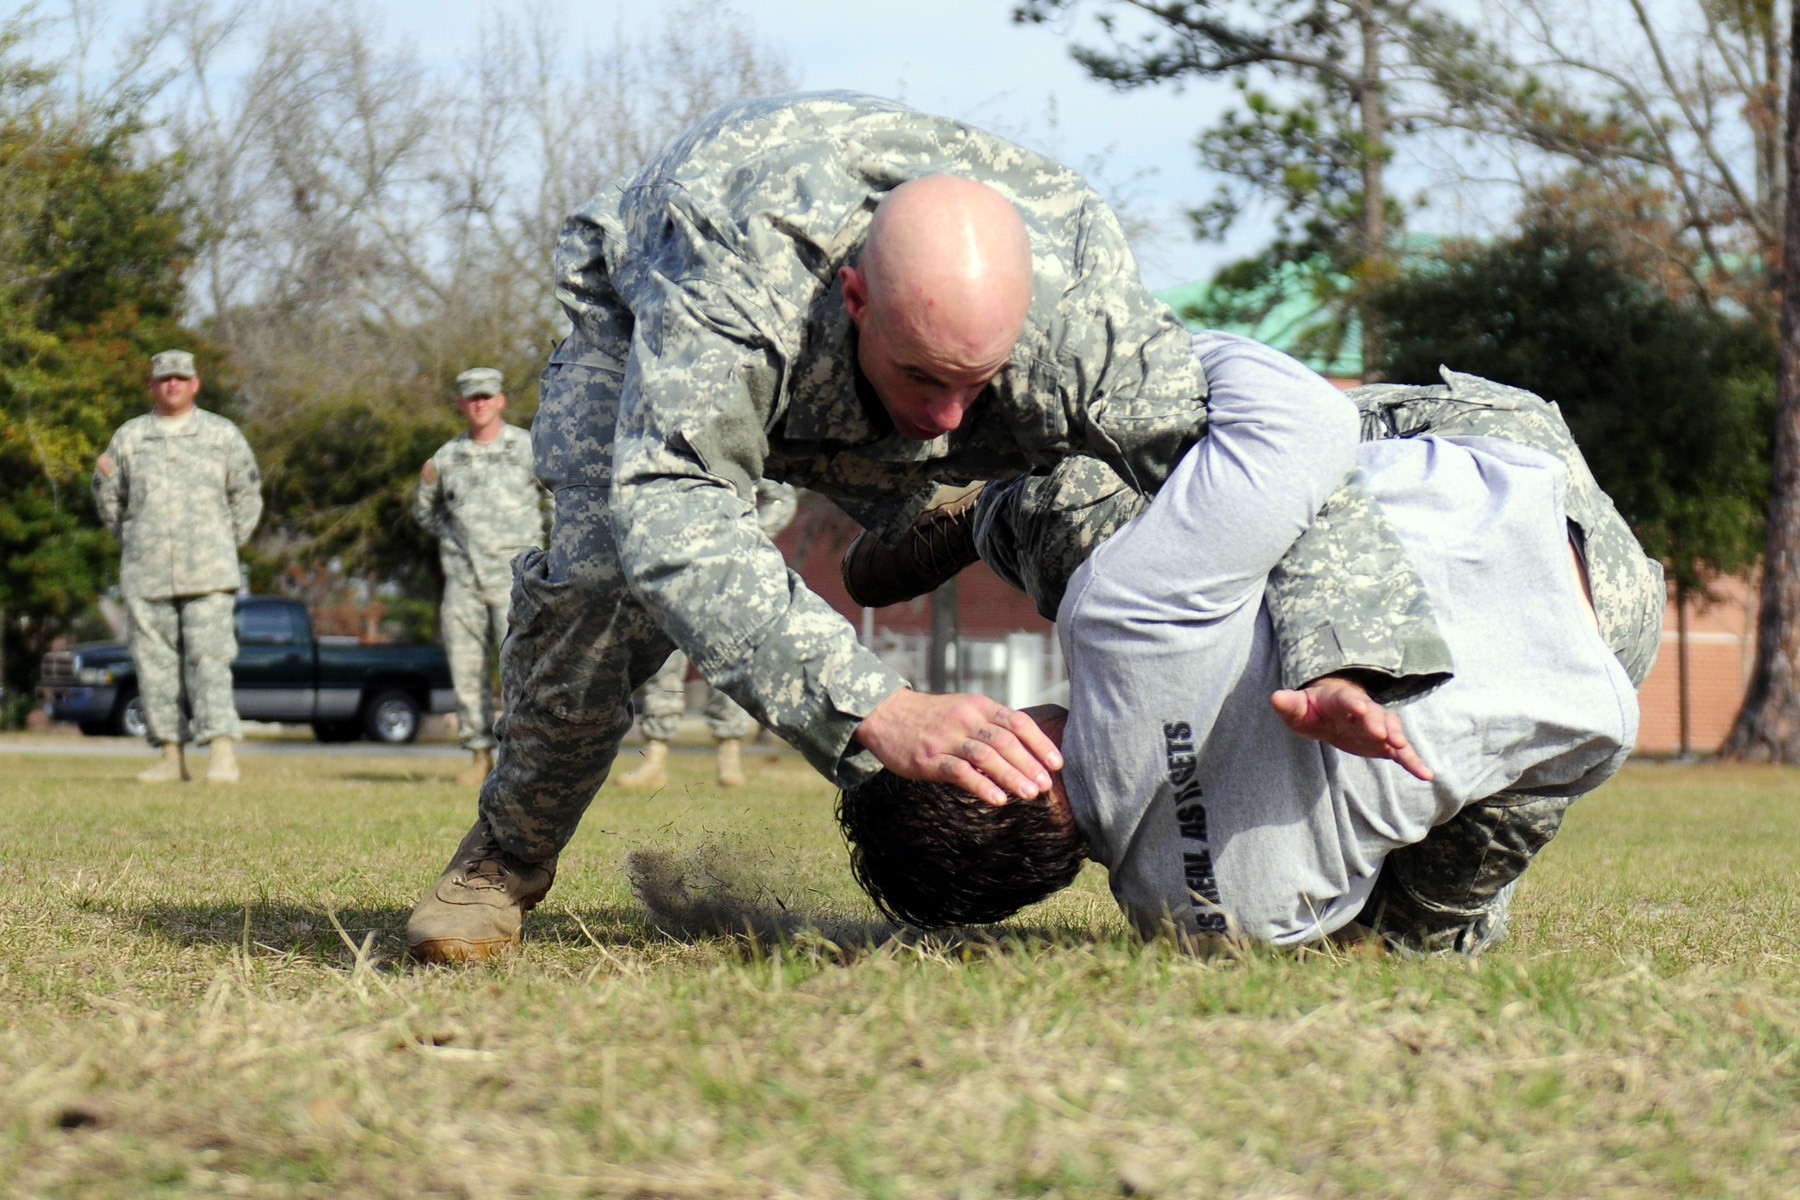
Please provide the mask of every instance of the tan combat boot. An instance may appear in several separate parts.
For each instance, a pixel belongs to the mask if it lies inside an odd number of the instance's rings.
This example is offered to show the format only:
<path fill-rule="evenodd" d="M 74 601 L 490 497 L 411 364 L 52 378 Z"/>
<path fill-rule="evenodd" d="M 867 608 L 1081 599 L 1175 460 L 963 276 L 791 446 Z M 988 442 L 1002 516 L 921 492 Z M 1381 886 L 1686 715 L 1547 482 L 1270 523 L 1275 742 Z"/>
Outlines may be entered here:
<path fill-rule="evenodd" d="M 143 783 L 151 783 L 184 782 L 190 780 L 190 776 L 185 763 L 182 746 L 177 743 L 164 743 L 161 747 L 161 759 L 157 765 L 140 772 L 136 776 L 137 781 Z"/>
<path fill-rule="evenodd" d="M 209 744 L 210 760 L 205 782 L 212 784 L 230 784 L 238 782 L 240 777 L 239 767 L 235 758 L 233 738 L 215 737 Z"/>
<path fill-rule="evenodd" d="M 862 607 L 884 607 L 928 594 L 979 559 L 974 540 L 974 517 L 976 504 L 983 485 L 977 484 L 963 489 L 941 489 L 931 505 L 891 548 L 867 531 L 859 534 L 850 544 L 840 564 L 840 577 L 851 600 Z"/>
<path fill-rule="evenodd" d="M 624 788 L 634 790 L 661 790 L 670 784 L 666 771 L 669 749 L 667 741 L 651 740 L 646 743 L 643 763 L 633 771 L 618 778 L 617 783 Z"/>
<path fill-rule="evenodd" d="M 717 781 L 721 786 L 730 788 L 743 787 L 747 782 L 742 768 L 741 749 L 741 739 L 719 739 L 717 746 Z"/>
<path fill-rule="evenodd" d="M 484 818 L 478 818 L 433 888 L 412 911 L 405 930 L 409 949 L 415 960 L 432 963 L 460 963 L 501 956 L 519 943 L 523 917 L 545 896 L 555 877 L 556 857 L 542 863 L 528 863 L 503 851 L 491 834 Z"/>
<path fill-rule="evenodd" d="M 485 748 L 471 750 L 472 760 L 458 775 L 456 781 L 459 786 L 480 788 L 493 769 L 492 750 Z"/>

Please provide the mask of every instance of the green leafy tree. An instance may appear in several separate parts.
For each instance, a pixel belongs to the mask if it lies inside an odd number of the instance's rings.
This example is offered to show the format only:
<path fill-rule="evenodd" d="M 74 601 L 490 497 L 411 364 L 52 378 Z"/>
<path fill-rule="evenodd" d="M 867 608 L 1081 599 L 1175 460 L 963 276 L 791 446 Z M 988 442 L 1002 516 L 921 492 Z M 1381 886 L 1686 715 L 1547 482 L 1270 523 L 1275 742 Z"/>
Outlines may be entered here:
<path fill-rule="evenodd" d="M 1769 443 L 1773 414 L 1776 348 L 1764 321 L 1728 318 L 1696 302 L 1677 300 L 1643 277 L 1606 227 L 1562 214 L 1540 213 L 1512 239 L 1453 248 L 1437 259 L 1420 262 L 1378 292 L 1372 305 L 1388 343 L 1391 378 L 1405 382 L 1434 382 L 1439 363 L 1525 388 L 1558 402 L 1599 481 L 1630 523 L 1648 553 L 1664 562 L 1682 608 L 1690 595 L 1705 595 L 1709 580 L 1752 564 L 1762 549 L 1763 514 L 1769 493 Z M 1687 731 L 1685 645 L 1681 642 L 1683 750 Z"/>
<path fill-rule="evenodd" d="M 178 166 L 168 160 L 144 159 L 132 94 L 99 111 L 80 111 L 58 101 L 48 74 L 17 57 L 17 28 L 0 33 L 0 636 L 4 637 L 4 681 L 9 689 L 30 691 L 41 654 L 92 602 L 116 571 L 116 548 L 96 524 L 86 492 L 91 465 L 118 423 L 144 409 L 146 355 L 170 344 L 193 345 L 176 329 L 184 266 L 191 256 L 181 208 L 172 201 Z"/>
<path fill-rule="evenodd" d="M 1667 286 L 1729 311 L 1766 312 L 1779 304 L 1780 369 L 1755 660 L 1745 702 L 1722 751 L 1727 757 L 1800 764 L 1800 315 L 1800 218 L 1791 202 L 1800 163 L 1800 2 L 1776 0 L 1690 0 L 1666 5 L 1636 0 L 1517 0 L 1503 9 L 1529 72 L 1495 60 L 1473 63 L 1446 81 L 1445 97 L 1461 128 L 1512 143 L 1557 165 L 1575 164 L 1579 191 L 1606 198 L 1637 259 L 1658 263 Z"/>
<path fill-rule="evenodd" d="M 1232 79 L 1241 99 L 1196 141 L 1200 159 L 1224 179 L 1213 198 L 1190 213 L 1199 237 L 1221 240 L 1244 213 L 1272 204 L 1278 232 L 1272 246 L 1221 271 L 1200 319 L 1212 323 L 1252 323 L 1298 289 L 1334 318 L 1317 326 L 1302 351 L 1333 359 L 1352 332 L 1368 291 L 1388 276 L 1401 231 L 1402 209 L 1391 197 L 1385 176 L 1397 139 L 1446 124 L 1449 115 L 1438 100 L 1445 80 L 1488 53 L 1474 33 L 1419 0 L 1249 0 L 1228 7 L 1203 0 L 1113 0 L 1094 5 L 1107 48 L 1077 45 L 1072 54 L 1094 77 L 1121 89 L 1213 79 Z M 1058 19 L 1082 6 L 1084 0 L 1026 0 L 1015 7 L 1015 21 L 1037 23 Z M 1359 336 L 1365 377 L 1379 378 L 1384 360 L 1378 323 L 1362 321 Z"/>
<path fill-rule="evenodd" d="M 1703 590 L 1709 577 L 1749 566 L 1761 549 L 1761 513 L 1768 495 L 1768 440 L 1773 408 L 1775 345 L 1762 322 L 1734 319 L 1670 297 L 1632 271 L 1624 254 L 1600 228 L 1554 223 L 1545 214 L 1505 240 L 1449 247 L 1440 257 L 1420 261 L 1374 295 L 1374 310 L 1390 346 L 1390 376 L 1402 382 L 1435 382 L 1440 363 L 1537 392 L 1559 403 L 1598 480 L 1619 507 L 1650 554 L 1665 562 L 1672 580 L 1688 589 Z"/>

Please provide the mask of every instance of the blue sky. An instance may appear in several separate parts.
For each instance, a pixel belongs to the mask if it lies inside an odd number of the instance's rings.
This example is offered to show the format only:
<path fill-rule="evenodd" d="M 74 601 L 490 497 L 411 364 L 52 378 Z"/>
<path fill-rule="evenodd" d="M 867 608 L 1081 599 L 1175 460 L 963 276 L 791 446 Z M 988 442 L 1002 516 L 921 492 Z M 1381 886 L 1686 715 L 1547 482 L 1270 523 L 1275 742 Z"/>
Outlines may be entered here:
<path fill-rule="evenodd" d="M 781 54 L 802 89 L 852 88 L 892 97 L 920 108 L 958 117 L 1023 142 L 1087 174 L 1103 194 L 1160 232 L 1136 245 L 1145 281 L 1155 289 L 1196 280 L 1267 241 L 1266 226 L 1247 221 L 1232 249 L 1194 242 L 1181 211 L 1210 194 L 1211 187 L 1195 160 L 1192 139 L 1216 114 L 1229 89 L 1154 89 L 1121 95 L 1095 82 L 1070 58 L 1068 32 L 1011 23 L 1011 0 L 908 0 L 878 4 L 857 0 L 732 0 L 737 12 L 754 22 L 757 41 Z M 383 30 L 410 44 L 422 59 L 455 71 L 478 51 L 483 21 L 502 9 L 503 0 L 360 0 L 357 12 L 377 11 Z M 567 28 L 569 47 L 610 45 L 616 30 L 658 25 L 675 0 L 532 0 Z M 112 60 L 112 50 L 161 0 L 76 0 L 93 13 L 99 34 L 89 70 Z M 66 24 L 69 0 L 38 0 L 36 12 Z"/>
<path fill-rule="evenodd" d="M 1031 146 L 1081 171 L 1127 215 L 1157 231 L 1135 244 L 1143 276 L 1153 290 L 1205 279 L 1227 262 L 1253 254 L 1272 238 L 1268 215 L 1251 212 L 1231 230 L 1229 246 L 1193 240 L 1183 210 L 1210 198 L 1215 182 L 1197 165 L 1193 139 L 1235 99 L 1231 86 L 1212 82 L 1179 90 L 1165 86 L 1121 94 L 1090 79 L 1068 53 L 1073 41 L 1099 42 L 1092 15 L 1104 6 L 1089 0 L 1068 28 L 1014 25 L 1009 0 L 728 0 L 754 27 L 756 39 L 782 56 L 800 88 L 856 88 L 969 121 Z M 519 0 L 335 0 L 361 14 L 377 14 L 383 31 L 446 71 L 460 70 L 479 50 L 483 24 L 499 12 L 518 13 Z M 617 30 L 657 29 L 678 0 L 525 0 L 567 30 L 567 48 L 609 47 Z M 36 10 L 53 19 L 65 18 L 72 5 L 92 11 L 100 31 L 93 61 L 101 63 L 148 10 L 195 0 L 37 0 Z M 1433 189 L 1431 210 L 1414 227 L 1452 233 L 1487 224 L 1507 202 L 1457 189 Z M 1445 172 L 1445 161 L 1425 162 L 1403 151 L 1390 172 L 1390 189 L 1409 195 Z M 262 0 L 266 5 L 309 4 L 314 0 Z"/>
<path fill-rule="evenodd" d="M 879 4 L 858 0 L 737 0 L 738 10 L 755 22 L 758 39 L 782 53 L 803 89 L 853 88 L 896 98 L 920 108 L 951 115 L 1015 138 L 1095 176 L 1096 185 L 1167 232 L 1139 246 L 1143 274 L 1152 288 L 1204 277 L 1232 256 L 1219 247 L 1198 245 L 1187 233 L 1181 209 L 1211 191 L 1192 151 L 1192 139 L 1214 112 L 1226 89 L 1214 89 L 1211 107 L 1195 90 L 1179 95 L 1167 88 L 1122 96 L 1091 80 L 1068 55 L 1069 36 L 1048 28 L 1012 24 L 1010 0 L 912 0 Z M 481 19 L 496 0 L 389 0 L 383 6 L 387 28 L 417 32 L 421 53 L 456 58 L 469 52 Z M 617 25 L 655 19 L 662 0 L 549 0 L 575 37 L 607 42 Z"/>

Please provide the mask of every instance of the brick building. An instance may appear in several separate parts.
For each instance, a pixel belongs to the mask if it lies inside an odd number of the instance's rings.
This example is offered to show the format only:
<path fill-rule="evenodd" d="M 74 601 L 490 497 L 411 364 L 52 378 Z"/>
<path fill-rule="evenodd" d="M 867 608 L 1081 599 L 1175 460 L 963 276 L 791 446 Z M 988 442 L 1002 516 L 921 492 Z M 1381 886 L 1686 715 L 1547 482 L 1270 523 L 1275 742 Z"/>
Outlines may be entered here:
<path fill-rule="evenodd" d="M 1740 708 L 1754 662 L 1759 580 L 1753 578 L 1726 578 L 1715 583 L 1713 600 L 1689 602 L 1687 608 L 1688 752 L 1709 755 L 1720 748 Z M 1680 685 L 1680 650 L 1675 599 L 1671 588 L 1658 660 L 1640 692 L 1641 718 L 1638 752 L 1668 756 L 1681 752 Z"/>

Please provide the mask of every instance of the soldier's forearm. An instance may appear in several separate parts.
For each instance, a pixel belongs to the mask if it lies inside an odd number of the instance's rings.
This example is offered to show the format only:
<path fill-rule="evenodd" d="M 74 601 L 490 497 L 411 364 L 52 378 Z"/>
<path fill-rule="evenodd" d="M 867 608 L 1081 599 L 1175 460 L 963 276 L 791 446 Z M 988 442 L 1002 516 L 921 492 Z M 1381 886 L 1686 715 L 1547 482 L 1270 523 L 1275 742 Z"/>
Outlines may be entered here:
<path fill-rule="evenodd" d="M 808 592 L 810 603 L 825 611 L 821 613 L 805 605 L 748 654 L 735 660 L 728 669 L 703 670 L 709 680 L 801 752 L 814 769 L 841 786 L 848 786 L 874 773 L 881 764 L 853 738 L 859 726 L 884 700 L 907 685 L 905 679 L 856 641 L 849 624 Z"/>
<path fill-rule="evenodd" d="M 861 719 L 904 681 L 858 642 L 848 622 L 804 585 L 757 526 L 754 514 L 732 488 L 650 486 L 615 486 L 613 510 L 627 583 L 658 616 L 668 634 L 710 681 L 804 753 L 820 771 L 835 780 L 873 769 L 873 761 L 850 740 Z"/>

